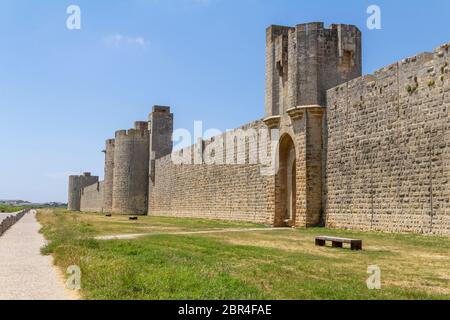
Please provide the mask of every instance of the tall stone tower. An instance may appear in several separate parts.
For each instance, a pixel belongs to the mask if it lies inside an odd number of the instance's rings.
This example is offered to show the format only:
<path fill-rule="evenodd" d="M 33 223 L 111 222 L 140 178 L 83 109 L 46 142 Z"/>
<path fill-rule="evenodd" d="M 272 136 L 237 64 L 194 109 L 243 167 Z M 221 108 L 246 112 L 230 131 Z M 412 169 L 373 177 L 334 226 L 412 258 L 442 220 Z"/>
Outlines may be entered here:
<path fill-rule="evenodd" d="M 147 214 L 148 189 L 149 151 L 149 134 L 147 122 L 135 122 L 135 129 L 117 131 L 115 136 L 114 159 L 113 184 L 112 212 L 126 214 Z"/>
<path fill-rule="evenodd" d="M 173 148 L 172 133 L 173 135 L 174 117 L 170 110 L 170 107 L 164 106 L 154 106 L 152 111 L 149 116 L 149 122 L 148 124 L 150 133 L 149 146 L 150 153 L 148 190 L 149 198 L 151 195 L 151 189 L 155 181 L 155 164 L 156 160 L 172 153 Z M 150 200 L 148 206 L 148 212 L 150 215 Z"/>
<path fill-rule="evenodd" d="M 326 29 L 323 23 L 315 23 L 299 24 L 295 27 L 275 26 L 269 27 L 266 32 L 266 116 L 265 122 L 270 129 L 278 129 L 280 134 L 278 161 L 279 167 L 276 175 L 268 180 L 269 211 L 273 212 L 273 222 L 275 226 L 292 226 L 305 227 L 322 225 L 326 192 L 324 188 L 327 145 L 326 112 L 326 98 L 327 90 L 360 76 L 362 71 L 361 42 L 361 34 L 357 27 L 349 25 L 333 25 Z"/>
<path fill-rule="evenodd" d="M 274 116 L 282 114 L 294 107 L 305 105 L 326 105 L 326 90 L 360 76 L 362 71 L 361 33 L 356 26 L 348 25 L 334 24 L 325 29 L 323 22 L 302 24 L 293 27 L 279 26 L 270 26 L 266 32 L 266 116 Z"/>
<path fill-rule="evenodd" d="M 114 167 L 114 162 L 115 140 L 113 139 L 108 139 L 105 144 L 105 151 L 104 149 L 105 157 L 104 179 L 103 190 L 103 208 L 104 212 L 112 212 L 113 195 Z"/>
<path fill-rule="evenodd" d="M 98 176 L 92 176 L 91 173 L 85 173 L 80 176 L 70 176 L 69 179 L 68 202 L 68 211 L 80 211 L 81 201 L 81 190 L 86 187 L 96 183 L 100 180 Z"/>

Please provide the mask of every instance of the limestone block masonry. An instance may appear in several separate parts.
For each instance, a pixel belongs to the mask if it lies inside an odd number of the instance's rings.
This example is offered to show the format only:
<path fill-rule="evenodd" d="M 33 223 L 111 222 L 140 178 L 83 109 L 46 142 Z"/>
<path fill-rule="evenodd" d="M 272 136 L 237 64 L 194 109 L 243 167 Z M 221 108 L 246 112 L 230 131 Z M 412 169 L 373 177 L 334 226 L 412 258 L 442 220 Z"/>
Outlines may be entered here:
<path fill-rule="evenodd" d="M 92 174 L 88 172 L 80 176 L 69 176 L 69 185 L 68 206 L 68 210 L 73 211 L 80 211 L 81 207 L 81 193 L 82 189 L 86 187 L 96 183 L 99 181 L 99 177 L 90 175 Z"/>
<path fill-rule="evenodd" d="M 450 72 L 449 43 L 438 48 L 432 53 L 424 53 L 403 60 L 379 70 L 373 74 L 356 79 L 328 91 L 328 135 L 326 220 L 329 227 L 387 231 L 444 234 L 450 234 L 450 117 Z"/>
<path fill-rule="evenodd" d="M 106 141 L 104 153 L 105 153 L 105 165 L 104 176 L 103 193 L 104 191 L 103 198 L 103 210 L 106 212 L 112 212 L 113 198 L 113 189 L 114 167 L 114 163 L 115 139 L 110 139 Z"/>
<path fill-rule="evenodd" d="M 150 158 L 148 163 L 149 165 L 148 171 L 149 175 L 148 188 L 148 195 L 152 195 L 152 190 L 155 186 L 156 164 L 156 160 L 171 154 L 173 147 L 172 135 L 173 131 L 173 122 L 174 116 L 170 111 L 170 107 L 164 106 L 154 106 L 152 111 L 149 116 L 148 128 L 150 133 L 149 142 L 149 154 Z M 149 200 L 148 203 L 148 211 L 151 212 L 151 205 Z"/>
<path fill-rule="evenodd" d="M 349 25 L 333 25 L 326 29 L 321 21 L 316 23 L 301 24 L 294 27 L 278 26 L 272 26 L 267 29 L 266 34 L 266 110 L 267 117 L 285 113 L 288 109 L 303 105 L 326 105 L 326 90 L 360 76 L 362 67 L 361 34 L 357 27 Z"/>
<path fill-rule="evenodd" d="M 266 187 L 267 181 L 266 177 L 261 174 L 261 164 L 237 164 L 237 158 L 248 159 L 252 148 L 256 152 L 257 142 L 248 144 L 249 141 L 258 141 L 258 129 L 266 127 L 262 121 L 256 121 L 226 134 L 201 143 L 205 155 L 209 150 L 219 156 L 218 150 L 222 150 L 219 158 L 225 159 L 227 151 L 225 145 L 227 140 L 226 136 L 231 137 L 238 131 L 248 132 L 253 129 L 254 137 L 249 136 L 246 148 L 239 148 L 235 143 L 235 149 L 239 150 L 233 156 L 233 164 L 195 164 L 195 150 L 199 149 L 199 144 L 178 152 L 181 154 L 189 151 L 190 157 L 190 164 L 174 164 L 171 154 L 157 160 L 155 166 L 155 175 L 150 197 L 150 207 L 149 214 L 162 216 L 193 217 L 247 221 L 270 224 L 270 218 L 267 210 L 268 204 Z M 210 147 L 214 142 L 217 146 L 215 151 Z"/>
<path fill-rule="evenodd" d="M 81 192 L 80 210 L 84 212 L 102 212 L 106 209 L 103 207 L 104 201 L 104 182 L 98 182 L 93 185 L 83 188 Z"/>
<path fill-rule="evenodd" d="M 449 120 L 450 86 L 449 43 L 433 51 L 408 58 L 376 71 L 373 75 L 362 76 L 362 35 L 356 26 L 337 24 L 326 27 L 320 21 L 293 26 L 270 26 L 266 31 L 266 74 L 265 117 L 208 140 L 200 140 L 190 147 L 173 152 L 172 136 L 174 116 L 167 106 L 154 106 L 147 121 L 135 123 L 134 129 L 116 132 L 115 139 L 107 140 L 105 148 L 105 178 L 103 182 L 89 174 L 69 177 L 69 210 L 249 221 L 280 227 L 302 227 L 323 226 L 348 229 L 450 235 L 450 151 Z M 262 149 L 276 164 L 277 170 L 268 175 L 267 164 L 253 159 Z M 276 142 L 276 149 L 262 142 L 263 137 Z M 222 162 L 220 158 L 234 161 Z"/>
<path fill-rule="evenodd" d="M 148 179 L 149 157 L 149 134 L 147 122 L 135 122 L 135 128 L 127 131 L 117 131 L 115 138 L 113 185 L 112 212 L 117 213 L 125 213 L 146 214 L 148 209 L 147 200 L 148 202 Z"/>

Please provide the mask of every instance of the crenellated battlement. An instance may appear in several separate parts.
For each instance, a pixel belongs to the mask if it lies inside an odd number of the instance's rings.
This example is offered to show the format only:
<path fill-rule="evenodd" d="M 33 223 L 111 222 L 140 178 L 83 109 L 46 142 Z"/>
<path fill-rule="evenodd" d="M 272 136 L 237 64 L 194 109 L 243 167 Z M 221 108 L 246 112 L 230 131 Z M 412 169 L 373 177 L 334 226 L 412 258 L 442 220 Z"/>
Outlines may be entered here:
<path fill-rule="evenodd" d="M 169 114 L 170 112 L 170 107 L 168 106 L 162 106 L 157 105 L 153 106 L 152 112 L 155 113 L 162 113 Z"/>
<path fill-rule="evenodd" d="M 311 23 L 307 23 L 297 24 L 296 27 L 298 31 L 306 31 L 304 32 L 322 30 L 327 29 L 331 29 L 329 28 L 325 28 L 323 22 L 309 22 Z"/>
<path fill-rule="evenodd" d="M 108 147 L 114 147 L 115 145 L 116 140 L 114 139 L 109 139 L 105 141 L 105 146 Z"/>
<path fill-rule="evenodd" d="M 421 89 L 428 89 L 435 86 L 444 85 L 450 71 L 449 43 L 436 48 L 433 52 L 424 52 L 411 56 L 379 69 L 372 74 L 368 74 L 354 79 L 330 89 L 326 93 L 333 97 L 343 94 L 350 94 L 344 89 L 355 90 L 360 90 L 364 87 L 369 90 L 358 92 L 362 95 L 367 94 L 372 89 L 379 89 L 381 87 L 387 89 L 391 87 L 403 86 L 406 91 L 412 94 Z"/>
<path fill-rule="evenodd" d="M 276 116 L 286 114 L 287 110 L 302 105 L 326 105 L 326 90 L 360 76 L 362 68 L 361 33 L 357 27 L 352 25 L 334 24 L 329 27 L 324 27 L 324 22 L 312 22 L 314 23 L 299 24 L 294 27 L 276 26 L 270 26 L 266 32 L 266 91 L 265 104 L 267 117 Z"/>
<path fill-rule="evenodd" d="M 128 135 L 127 134 L 127 130 L 119 130 L 115 132 L 115 135 L 116 139 L 120 137 Z"/>
<path fill-rule="evenodd" d="M 116 131 L 115 136 L 115 144 L 117 144 L 117 140 L 122 139 L 128 138 L 143 137 L 147 137 L 150 135 L 149 134 L 148 130 L 142 129 L 130 129 L 128 130 L 122 130 Z"/>
<path fill-rule="evenodd" d="M 173 152 L 157 160 L 157 162 L 168 163 L 176 159 L 174 162 L 178 162 L 186 164 L 204 164 L 208 158 L 213 155 L 208 154 L 208 146 L 215 142 L 215 148 L 218 154 L 214 154 L 214 157 L 218 163 L 227 163 L 231 165 L 242 164 L 249 164 L 251 157 L 258 155 L 256 148 L 258 144 L 262 141 L 261 134 L 268 134 L 268 129 L 263 120 L 257 120 L 221 134 L 207 139 L 200 139 L 191 145 Z M 235 150 L 228 153 L 227 149 L 230 145 L 234 146 Z M 246 141 L 238 140 L 245 136 Z M 227 156 L 232 156 L 232 159 L 227 159 Z M 256 142 L 250 144 L 249 141 Z M 252 156 L 249 155 L 253 152 Z"/>
<path fill-rule="evenodd" d="M 135 130 L 144 131 L 148 130 L 148 122 L 146 121 L 136 121 L 134 124 L 134 128 Z"/>

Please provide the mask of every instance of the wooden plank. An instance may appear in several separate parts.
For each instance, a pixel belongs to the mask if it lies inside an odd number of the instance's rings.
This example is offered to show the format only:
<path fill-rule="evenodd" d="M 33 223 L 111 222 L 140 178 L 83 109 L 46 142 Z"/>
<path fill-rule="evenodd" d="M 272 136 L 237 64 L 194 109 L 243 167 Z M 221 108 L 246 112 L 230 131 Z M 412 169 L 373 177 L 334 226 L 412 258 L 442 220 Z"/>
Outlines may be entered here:
<path fill-rule="evenodd" d="M 332 243 L 332 247 L 335 248 L 343 248 L 343 242 L 339 241 L 333 241 Z"/>
<path fill-rule="evenodd" d="M 351 250 L 362 250 L 362 241 L 354 241 L 356 242 L 352 242 L 351 245 Z"/>
<path fill-rule="evenodd" d="M 316 246 L 324 246 L 326 245 L 326 241 L 321 239 L 316 239 Z"/>
<path fill-rule="evenodd" d="M 358 239 L 340 238 L 336 237 L 320 236 L 315 238 L 318 239 L 326 241 L 338 241 L 340 242 L 349 243 L 357 241 L 361 241 L 363 240 Z"/>

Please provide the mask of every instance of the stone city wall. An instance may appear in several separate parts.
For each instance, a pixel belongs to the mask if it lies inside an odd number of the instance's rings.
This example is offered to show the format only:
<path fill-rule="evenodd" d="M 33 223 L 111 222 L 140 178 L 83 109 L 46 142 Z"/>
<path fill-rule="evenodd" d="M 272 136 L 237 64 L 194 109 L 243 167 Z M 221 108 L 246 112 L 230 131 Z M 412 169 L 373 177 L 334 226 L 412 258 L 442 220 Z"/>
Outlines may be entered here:
<path fill-rule="evenodd" d="M 242 164 L 175 164 L 171 155 L 156 160 L 154 181 L 150 187 L 150 215 L 165 216 L 206 218 L 267 223 L 269 219 L 266 187 L 267 183 L 267 177 L 261 174 L 262 166 L 252 160 L 250 154 L 257 154 L 258 143 L 253 143 L 251 139 L 247 139 L 246 148 L 239 147 L 236 142 L 233 154 L 234 163 L 238 163 L 238 158 L 246 161 Z M 226 159 L 227 147 L 223 147 L 223 153 L 218 150 L 222 149 L 214 146 L 224 145 L 228 137 L 243 131 L 257 133 L 257 141 L 261 141 L 259 128 L 267 129 L 260 120 L 218 137 L 203 142 L 205 156 L 209 153 L 208 160 L 213 162 L 212 158 L 221 159 Z M 175 153 L 179 156 L 189 154 L 187 162 L 193 162 L 196 158 L 194 150 L 199 150 L 200 143 Z M 222 153 L 223 157 L 218 156 Z"/>
<path fill-rule="evenodd" d="M 81 205 L 80 201 L 81 199 L 81 190 L 86 187 L 94 184 L 99 181 L 99 176 L 93 176 L 88 171 L 82 175 L 76 176 L 74 175 L 69 177 L 68 203 L 68 211 L 80 211 Z"/>
<path fill-rule="evenodd" d="M 103 212 L 104 194 L 104 182 L 99 182 L 90 186 L 83 188 L 81 192 L 81 212 Z"/>
<path fill-rule="evenodd" d="M 326 191 L 326 222 L 329 227 L 387 231 L 444 234 L 450 234 L 450 152 L 449 119 L 450 89 L 449 44 L 437 48 L 434 53 L 424 53 L 393 64 L 374 73 L 351 81 L 328 91 L 328 133 Z"/>

